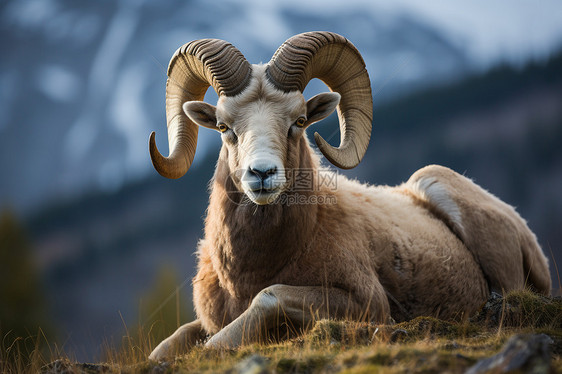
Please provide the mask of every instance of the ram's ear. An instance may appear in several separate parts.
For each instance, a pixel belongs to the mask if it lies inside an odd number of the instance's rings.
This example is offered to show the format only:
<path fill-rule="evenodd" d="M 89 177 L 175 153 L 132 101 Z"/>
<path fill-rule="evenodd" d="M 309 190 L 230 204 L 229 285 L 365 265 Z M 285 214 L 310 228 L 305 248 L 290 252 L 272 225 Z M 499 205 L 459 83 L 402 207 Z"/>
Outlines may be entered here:
<path fill-rule="evenodd" d="M 217 125 L 216 114 L 216 107 L 212 105 L 202 101 L 189 101 L 184 103 L 182 107 L 184 112 L 194 123 L 200 126 L 209 128 L 218 131 Z"/>
<path fill-rule="evenodd" d="M 321 93 L 315 96 L 308 100 L 306 104 L 307 108 L 307 125 L 314 123 L 323 119 L 330 115 L 336 108 L 340 101 L 341 97 L 339 93 L 333 92 L 327 93 Z"/>

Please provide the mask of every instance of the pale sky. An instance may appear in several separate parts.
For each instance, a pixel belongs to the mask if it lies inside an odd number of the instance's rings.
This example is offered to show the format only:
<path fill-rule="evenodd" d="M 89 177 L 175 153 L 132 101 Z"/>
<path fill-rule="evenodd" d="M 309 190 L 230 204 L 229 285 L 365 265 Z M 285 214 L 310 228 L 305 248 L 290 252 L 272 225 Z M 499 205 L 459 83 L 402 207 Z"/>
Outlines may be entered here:
<path fill-rule="evenodd" d="M 263 19 L 264 15 L 275 15 L 277 9 L 299 8 L 302 12 L 319 15 L 336 13 L 356 9 L 366 12 L 371 12 L 380 18 L 381 14 L 405 13 L 425 21 L 443 31 L 448 38 L 468 52 L 475 62 L 483 67 L 504 59 L 516 63 L 527 60 L 528 56 L 543 58 L 562 47 L 562 0 L 481 0 L 461 1 L 439 0 L 424 1 L 414 0 L 332 0 L 284 0 L 272 1 L 254 0 L 250 6 L 248 1 L 230 0 L 246 7 L 253 7 L 270 29 L 275 30 L 275 19 Z M 262 27 L 262 37 L 267 38 Z"/>

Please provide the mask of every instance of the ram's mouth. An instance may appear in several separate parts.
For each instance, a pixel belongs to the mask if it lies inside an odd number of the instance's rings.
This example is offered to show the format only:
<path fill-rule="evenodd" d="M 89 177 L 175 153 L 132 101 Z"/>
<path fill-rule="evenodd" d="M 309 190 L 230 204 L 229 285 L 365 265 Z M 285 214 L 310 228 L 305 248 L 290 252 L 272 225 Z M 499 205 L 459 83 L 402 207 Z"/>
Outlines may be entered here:
<path fill-rule="evenodd" d="M 252 190 L 253 193 L 260 194 L 264 194 L 273 193 L 277 191 L 278 191 L 279 188 L 267 188 L 263 187 L 255 190 Z"/>
<path fill-rule="evenodd" d="M 267 189 L 262 187 L 262 188 L 254 190 L 247 191 L 246 194 L 252 201 L 258 205 L 267 205 L 273 203 L 277 198 L 281 192 L 281 188 Z"/>

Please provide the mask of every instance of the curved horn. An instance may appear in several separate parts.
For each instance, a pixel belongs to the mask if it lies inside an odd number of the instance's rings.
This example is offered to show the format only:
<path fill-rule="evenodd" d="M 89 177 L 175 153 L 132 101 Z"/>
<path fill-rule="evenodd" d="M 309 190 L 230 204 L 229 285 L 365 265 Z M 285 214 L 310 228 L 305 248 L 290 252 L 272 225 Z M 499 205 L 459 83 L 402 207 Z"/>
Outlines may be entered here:
<path fill-rule="evenodd" d="M 171 58 L 168 68 L 168 78 L 166 86 L 166 112 L 170 155 L 166 157 L 162 156 L 156 147 L 154 131 L 150 134 L 149 147 L 152 162 L 155 168 L 163 177 L 176 179 L 184 175 L 191 165 L 196 151 L 198 128 L 183 112 L 182 106 L 185 102 L 195 100 L 203 100 L 208 87 L 212 85 L 218 95 L 233 96 L 239 93 L 248 85 L 251 75 L 251 67 L 241 52 L 232 45 L 222 40 L 214 39 L 203 39 L 190 42 L 180 47 Z"/>
<path fill-rule="evenodd" d="M 314 78 L 320 78 L 331 90 L 341 94 L 341 100 L 338 107 L 338 112 L 340 127 L 340 146 L 336 148 L 327 143 L 318 133 L 313 134 L 319 149 L 330 162 L 336 166 L 345 169 L 353 168 L 360 162 L 365 153 L 369 143 L 372 126 L 372 97 L 369 77 L 363 59 L 358 51 L 352 43 L 342 36 L 329 32 L 308 32 L 291 37 L 278 49 L 268 64 L 266 72 L 271 83 L 279 89 L 286 92 L 297 90 L 302 92 L 310 80 Z"/>

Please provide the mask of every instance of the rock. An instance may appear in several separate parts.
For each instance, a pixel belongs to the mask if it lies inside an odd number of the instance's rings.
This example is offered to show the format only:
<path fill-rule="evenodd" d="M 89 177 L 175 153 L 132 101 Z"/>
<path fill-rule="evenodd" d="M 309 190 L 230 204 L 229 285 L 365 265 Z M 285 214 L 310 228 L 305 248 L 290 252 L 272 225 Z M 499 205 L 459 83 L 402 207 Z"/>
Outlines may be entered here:
<path fill-rule="evenodd" d="M 254 354 L 240 362 L 236 365 L 233 372 L 239 374 L 261 374 L 268 373 L 267 367 L 268 365 L 266 358 L 257 354 Z"/>
<path fill-rule="evenodd" d="M 402 329 L 396 329 L 391 333 L 389 341 L 390 343 L 394 343 L 400 341 L 404 339 L 408 336 L 408 332 L 406 330 Z"/>
<path fill-rule="evenodd" d="M 521 335 L 513 335 L 506 343 L 501 352 L 491 357 L 479 361 L 473 366 L 467 370 L 466 374 L 495 373 L 510 373 L 514 372 L 537 373 L 548 373 L 550 366 L 550 349 L 549 345 L 553 342 L 549 336 L 544 334 L 536 335 Z"/>
<path fill-rule="evenodd" d="M 44 374 L 69 374 L 73 373 L 72 366 L 72 365 L 69 361 L 61 359 L 54 361 L 46 365 L 41 368 L 41 373 Z"/>
<path fill-rule="evenodd" d="M 480 311 L 476 316 L 471 319 L 474 322 L 484 322 L 490 325 L 495 326 L 499 325 L 503 314 L 506 310 L 510 310 L 512 306 L 508 304 L 505 304 L 503 296 L 495 292 L 491 292 L 490 296 Z"/>
<path fill-rule="evenodd" d="M 108 365 L 100 364 L 78 363 L 72 363 L 68 360 L 64 359 L 59 359 L 49 364 L 44 366 L 41 370 L 41 374 L 79 374 L 86 373 L 90 374 L 101 373 L 106 373 L 111 371 L 111 367 Z"/>
<path fill-rule="evenodd" d="M 169 362 L 163 362 L 159 363 L 151 369 L 149 373 L 152 374 L 162 374 L 168 372 L 169 369 L 171 365 Z M 133 370 L 133 372 L 135 371 L 137 370 Z"/>

